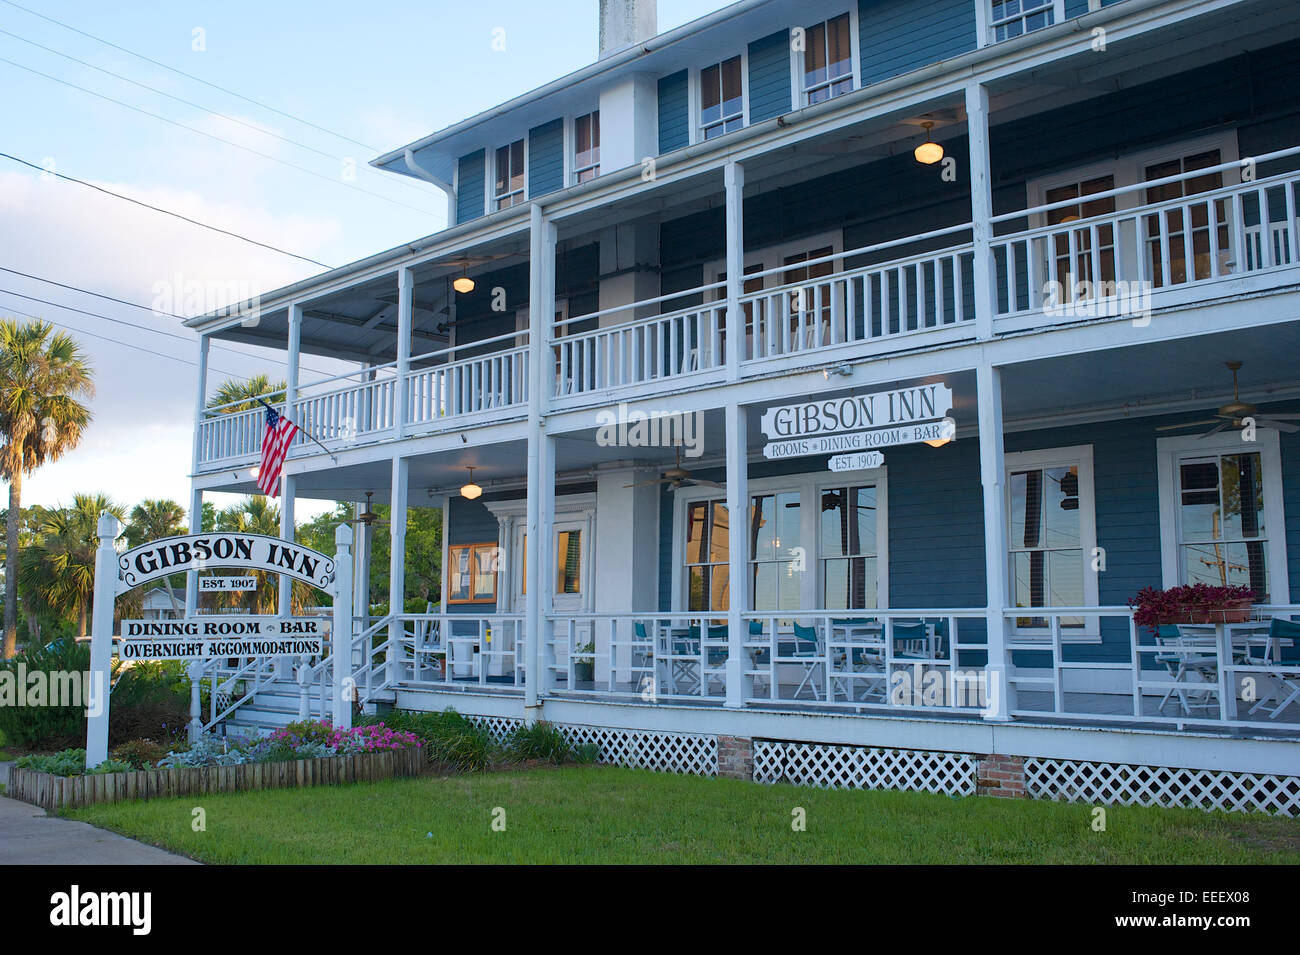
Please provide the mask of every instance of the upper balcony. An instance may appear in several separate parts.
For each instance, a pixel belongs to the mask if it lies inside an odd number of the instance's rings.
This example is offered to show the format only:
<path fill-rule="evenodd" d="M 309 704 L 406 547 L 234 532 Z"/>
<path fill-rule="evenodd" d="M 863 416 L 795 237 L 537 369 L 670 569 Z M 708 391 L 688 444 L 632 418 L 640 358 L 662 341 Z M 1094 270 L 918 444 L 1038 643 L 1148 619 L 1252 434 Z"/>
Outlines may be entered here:
<path fill-rule="evenodd" d="M 724 135 L 718 147 L 644 177 L 600 177 L 539 204 L 556 253 L 533 255 L 528 207 L 509 209 L 279 293 L 249 320 L 228 320 L 207 335 L 286 349 L 296 370 L 300 353 L 346 362 L 337 374 L 290 373 L 291 417 L 333 450 L 524 421 L 530 412 L 545 415 L 696 390 L 895 354 L 1081 328 L 1071 348 L 1107 348 L 1129 326 L 1167 335 L 1219 327 L 1207 304 L 1250 300 L 1300 288 L 1300 114 L 1281 92 L 1300 82 L 1300 25 L 1226 12 L 1197 32 L 1181 27 L 1113 45 L 1105 58 L 1086 48 L 988 81 L 983 115 L 971 116 L 970 83 L 960 78 L 883 104 L 856 93 L 798 111 L 781 124 Z M 206 408 L 197 424 L 196 472 L 210 473 L 253 464 L 261 448 L 262 412 L 237 406 Z M 912 157 L 926 121 L 947 155 L 942 163 L 924 166 Z M 552 299 L 556 314 L 548 321 L 530 314 L 530 298 Z M 1251 53 L 1224 60 L 1223 37 Z M 469 277 L 474 290 L 457 292 L 454 282 Z M 296 454 L 319 453 L 304 437 Z"/>

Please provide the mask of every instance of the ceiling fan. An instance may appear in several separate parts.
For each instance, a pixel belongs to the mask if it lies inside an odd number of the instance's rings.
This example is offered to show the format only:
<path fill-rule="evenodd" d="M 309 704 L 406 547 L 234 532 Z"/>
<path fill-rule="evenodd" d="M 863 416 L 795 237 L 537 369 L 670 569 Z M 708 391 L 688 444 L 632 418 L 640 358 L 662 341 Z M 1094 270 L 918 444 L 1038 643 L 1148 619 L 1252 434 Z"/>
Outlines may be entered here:
<path fill-rule="evenodd" d="M 712 481 L 692 477 L 692 472 L 681 467 L 680 453 L 680 446 L 676 450 L 676 461 L 675 466 L 664 471 L 658 478 L 648 481 L 624 486 L 628 487 L 638 487 L 659 484 L 665 484 L 675 490 L 686 484 L 719 488 L 724 488 L 722 484 Z"/>
<path fill-rule="evenodd" d="M 1288 421 L 1300 420 L 1300 414 L 1266 414 L 1260 416 L 1256 405 L 1241 401 L 1238 392 L 1237 372 L 1242 366 L 1242 361 L 1229 361 L 1224 364 L 1233 374 L 1233 400 L 1219 407 L 1213 418 L 1179 424 L 1157 427 L 1158 431 L 1177 430 L 1211 424 L 1216 426 L 1199 436 L 1203 439 L 1232 427 L 1242 429 L 1244 418 L 1253 418 L 1256 426 L 1270 428 L 1289 433 L 1300 431 L 1300 425 L 1289 424 Z"/>
<path fill-rule="evenodd" d="M 366 505 L 364 510 L 348 523 L 359 524 L 367 528 L 377 525 L 385 525 L 390 522 L 381 519 L 379 514 L 373 511 L 371 504 L 373 492 L 368 491 L 366 494 Z"/>

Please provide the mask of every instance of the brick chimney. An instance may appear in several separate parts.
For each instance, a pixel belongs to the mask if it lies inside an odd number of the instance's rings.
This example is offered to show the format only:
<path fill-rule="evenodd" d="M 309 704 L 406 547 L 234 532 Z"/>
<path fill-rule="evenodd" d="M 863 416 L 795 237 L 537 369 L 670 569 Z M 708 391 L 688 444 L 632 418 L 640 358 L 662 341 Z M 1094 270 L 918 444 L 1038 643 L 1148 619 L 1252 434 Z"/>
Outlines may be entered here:
<path fill-rule="evenodd" d="M 599 58 L 604 58 L 652 38 L 657 32 L 657 0 L 599 0 Z"/>

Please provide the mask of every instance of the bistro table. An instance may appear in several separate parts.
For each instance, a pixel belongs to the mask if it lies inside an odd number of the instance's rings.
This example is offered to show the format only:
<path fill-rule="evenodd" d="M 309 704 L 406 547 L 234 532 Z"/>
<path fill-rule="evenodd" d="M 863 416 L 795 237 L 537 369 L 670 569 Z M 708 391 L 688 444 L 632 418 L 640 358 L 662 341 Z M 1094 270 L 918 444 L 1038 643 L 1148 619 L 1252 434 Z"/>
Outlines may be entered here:
<path fill-rule="evenodd" d="M 1212 630 L 1219 660 L 1218 681 L 1223 717 L 1228 720 L 1235 720 L 1238 715 L 1237 687 L 1228 685 L 1228 668 L 1238 661 L 1247 665 L 1265 662 L 1270 659 L 1276 662 L 1280 660 L 1281 639 L 1271 638 L 1268 631 L 1269 625 L 1267 621 L 1249 621 L 1236 623 L 1192 624 L 1179 625 L 1180 631 L 1207 633 Z M 1262 659 L 1257 660 L 1251 653 L 1251 647 L 1263 647 Z"/>

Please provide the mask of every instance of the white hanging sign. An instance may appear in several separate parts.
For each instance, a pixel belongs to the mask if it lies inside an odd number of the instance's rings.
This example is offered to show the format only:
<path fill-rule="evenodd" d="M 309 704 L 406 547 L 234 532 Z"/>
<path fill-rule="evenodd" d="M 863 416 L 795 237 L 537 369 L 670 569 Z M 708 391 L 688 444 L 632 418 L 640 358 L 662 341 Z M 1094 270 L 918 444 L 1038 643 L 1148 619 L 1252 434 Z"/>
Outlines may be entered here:
<path fill-rule="evenodd" d="M 331 621 L 325 618 L 299 617 L 211 615 L 171 620 L 122 620 L 118 654 L 121 660 L 200 659 L 231 657 L 263 657 L 320 654 L 324 652 L 324 637 L 329 633 Z"/>
<path fill-rule="evenodd" d="M 251 575 L 246 577 L 205 577 L 199 578 L 199 592 L 252 592 L 257 590 L 257 579 Z"/>
<path fill-rule="evenodd" d="M 874 428 L 898 429 L 902 425 L 945 417 L 952 408 L 952 391 L 944 382 L 934 383 L 863 395 L 849 395 L 769 408 L 763 414 L 760 422 L 763 435 L 772 440 L 809 438 L 846 432 L 860 432 Z"/>
<path fill-rule="evenodd" d="M 883 466 L 884 460 L 883 454 L 877 451 L 867 451 L 848 454 L 833 455 L 829 460 L 828 465 L 830 471 L 838 472 L 873 469 Z"/>
<path fill-rule="evenodd" d="M 769 442 L 763 449 L 764 456 L 769 459 L 776 459 L 847 452 L 862 452 L 879 448 L 951 439 L 953 427 L 947 419 L 908 426 L 842 434 L 823 435 L 779 442 Z"/>

